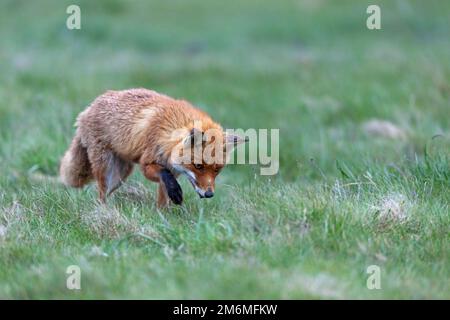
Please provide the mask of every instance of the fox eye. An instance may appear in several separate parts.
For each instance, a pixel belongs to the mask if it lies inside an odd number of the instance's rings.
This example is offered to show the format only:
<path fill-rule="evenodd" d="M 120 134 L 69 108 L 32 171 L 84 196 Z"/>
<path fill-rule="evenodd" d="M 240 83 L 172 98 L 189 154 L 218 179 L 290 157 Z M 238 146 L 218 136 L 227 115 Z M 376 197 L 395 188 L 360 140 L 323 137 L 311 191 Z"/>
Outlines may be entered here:
<path fill-rule="evenodd" d="M 203 169 L 204 166 L 201 164 L 194 164 L 195 169 L 199 170 Z"/>

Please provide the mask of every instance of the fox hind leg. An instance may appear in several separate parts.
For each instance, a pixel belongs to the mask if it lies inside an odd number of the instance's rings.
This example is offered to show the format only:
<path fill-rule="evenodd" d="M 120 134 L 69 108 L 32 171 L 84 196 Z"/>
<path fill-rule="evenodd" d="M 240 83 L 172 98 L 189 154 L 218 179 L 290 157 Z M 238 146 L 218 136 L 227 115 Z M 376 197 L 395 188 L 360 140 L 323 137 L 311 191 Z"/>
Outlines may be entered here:
<path fill-rule="evenodd" d="M 106 172 L 106 194 L 109 195 L 117 189 L 126 179 L 131 173 L 133 169 L 133 164 L 123 160 L 113 153 L 109 151 Z"/>
<path fill-rule="evenodd" d="M 117 189 L 121 184 L 131 173 L 133 168 L 132 164 L 120 158 L 113 152 L 107 148 L 103 148 L 97 145 L 96 147 L 88 149 L 89 158 L 92 165 L 92 172 L 94 177 L 97 182 L 99 197 L 100 202 L 106 202 L 106 197 Z"/>

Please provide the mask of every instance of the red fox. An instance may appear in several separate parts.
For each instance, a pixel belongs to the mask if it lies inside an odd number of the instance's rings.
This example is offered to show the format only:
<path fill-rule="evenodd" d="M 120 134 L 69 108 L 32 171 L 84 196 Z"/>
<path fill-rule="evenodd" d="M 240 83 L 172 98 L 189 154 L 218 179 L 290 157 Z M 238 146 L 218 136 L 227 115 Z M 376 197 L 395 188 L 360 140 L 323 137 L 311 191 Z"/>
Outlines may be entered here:
<path fill-rule="evenodd" d="M 211 198 L 214 194 L 216 177 L 224 166 L 230 150 L 237 145 L 246 141 L 238 136 L 225 133 L 220 125 L 212 120 L 206 113 L 196 108 L 186 101 L 174 99 L 168 96 L 146 89 L 130 89 L 121 91 L 108 91 L 95 99 L 90 106 L 77 117 L 75 135 L 69 148 L 62 159 L 60 167 L 60 176 L 63 183 L 68 186 L 79 188 L 94 179 L 98 187 L 99 200 L 105 202 L 107 196 L 117 189 L 131 173 L 135 164 L 139 164 L 144 176 L 148 179 L 159 184 L 157 198 L 157 207 L 167 207 L 172 202 L 179 205 L 183 200 L 182 190 L 176 179 L 181 174 L 185 174 L 201 198 Z M 203 153 L 208 148 L 215 161 L 204 158 Z M 206 132 L 213 132 L 208 139 Z M 181 156 L 184 161 L 180 161 Z"/>

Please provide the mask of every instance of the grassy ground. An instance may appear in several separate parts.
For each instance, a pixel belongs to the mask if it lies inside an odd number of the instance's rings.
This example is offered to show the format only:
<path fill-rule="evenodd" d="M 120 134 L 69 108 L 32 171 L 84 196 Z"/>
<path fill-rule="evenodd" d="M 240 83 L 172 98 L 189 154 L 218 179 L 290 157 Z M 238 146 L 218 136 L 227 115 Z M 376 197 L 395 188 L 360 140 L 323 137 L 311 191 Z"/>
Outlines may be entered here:
<path fill-rule="evenodd" d="M 0 298 L 450 298 L 450 199 L 449 138 L 450 116 L 450 48 L 449 3 L 442 1 L 377 1 L 382 10 L 382 31 L 369 31 L 365 26 L 368 1 L 129 1 L 76 1 L 82 9 L 82 30 L 70 31 L 65 28 L 66 7 L 74 1 L 7 1 L 0 4 Z M 137 170 L 106 208 L 97 204 L 94 185 L 83 190 L 69 190 L 55 182 L 59 160 L 71 140 L 75 116 L 104 90 L 144 87 L 187 99 L 209 112 L 214 118 L 229 128 L 280 128 L 280 173 L 274 177 L 261 177 L 257 166 L 229 166 L 220 177 L 214 199 L 201 201 L 184 180 L 185 205 L 167 212 L 158 212 L 154 207 L 155 186 L 145 181 Z M 81 266 L 81 291 L 66 290 L 66 268 L 70 265 Z M 378 265 L 381 269 L 381 290 L 367 290 L 367 266 Z M 388 132 L 377 120 L 389 121 L 395 130 Z"/>

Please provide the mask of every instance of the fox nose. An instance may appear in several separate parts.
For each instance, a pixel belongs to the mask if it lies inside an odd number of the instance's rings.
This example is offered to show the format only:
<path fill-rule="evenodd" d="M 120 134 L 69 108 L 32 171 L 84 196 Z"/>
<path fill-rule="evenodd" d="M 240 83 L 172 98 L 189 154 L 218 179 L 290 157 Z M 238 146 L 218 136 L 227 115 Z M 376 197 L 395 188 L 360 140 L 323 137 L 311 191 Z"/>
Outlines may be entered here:
<path fill-rule="evenodd" d="M 211 190 L 207 190 L 209 191 L 206 191 L 204 195 L 206 199 L 207 198 L 210 198 L 214 196 L 214 192 L 211 191 Z"/>

